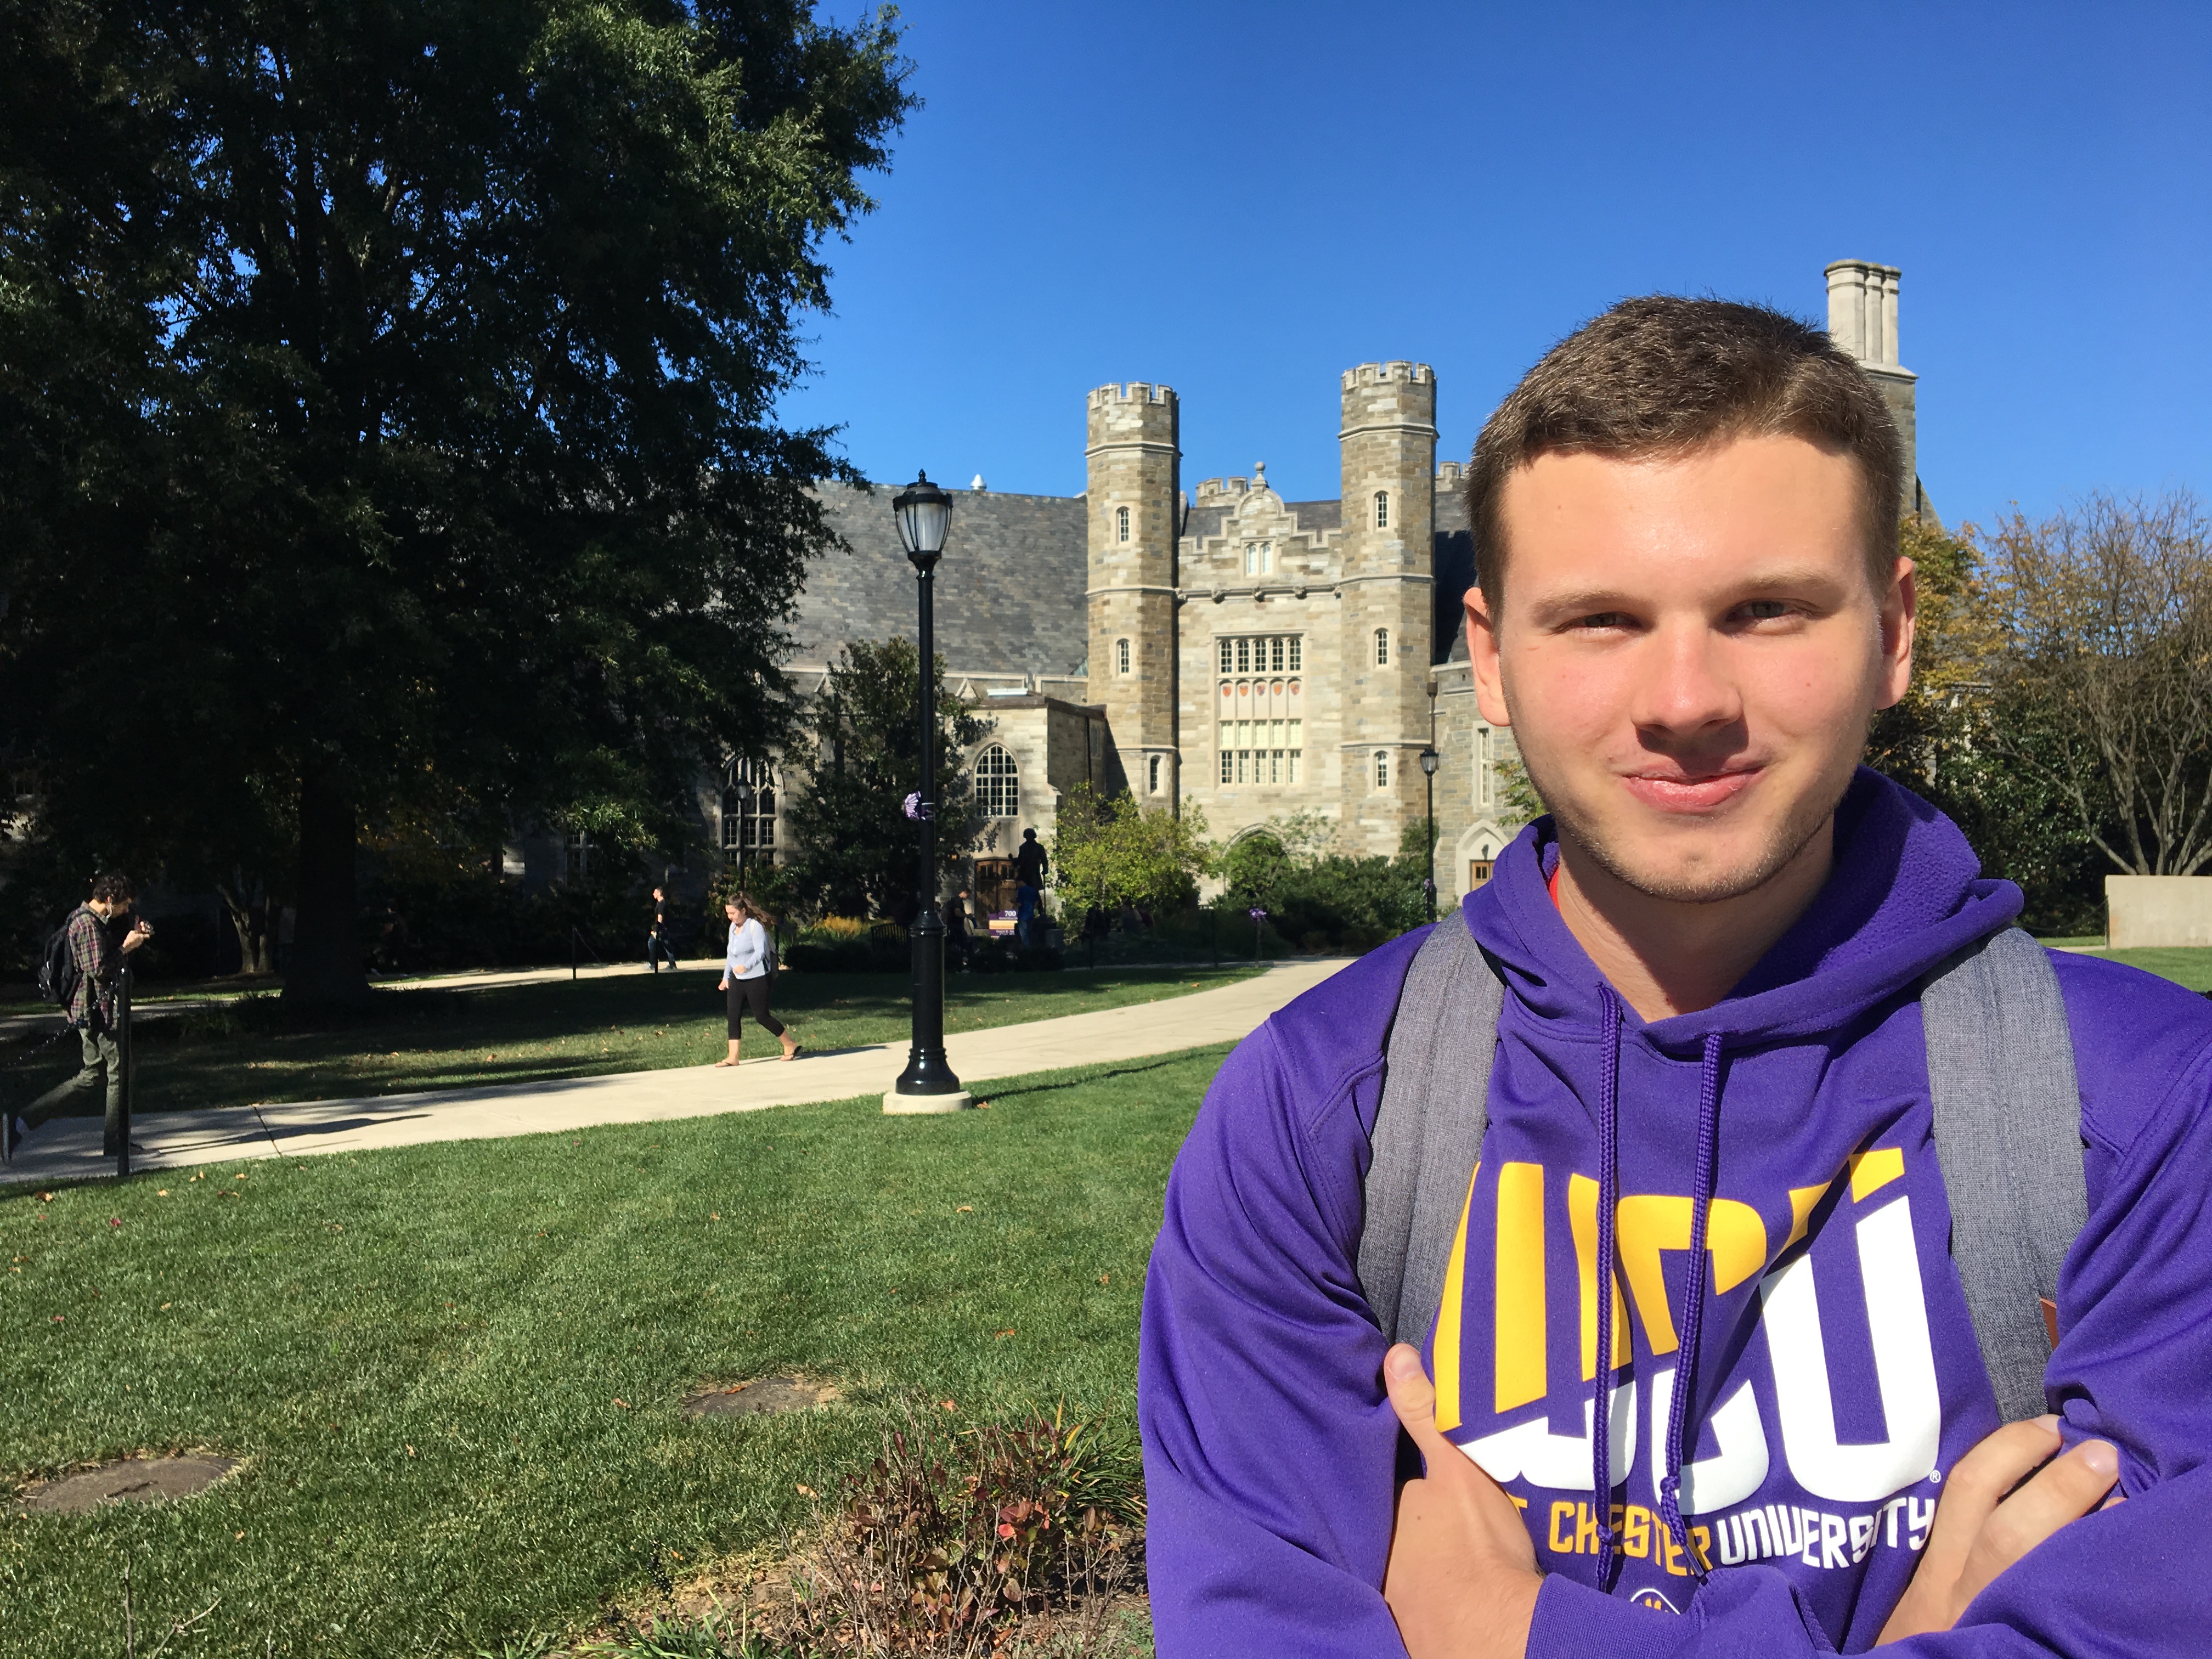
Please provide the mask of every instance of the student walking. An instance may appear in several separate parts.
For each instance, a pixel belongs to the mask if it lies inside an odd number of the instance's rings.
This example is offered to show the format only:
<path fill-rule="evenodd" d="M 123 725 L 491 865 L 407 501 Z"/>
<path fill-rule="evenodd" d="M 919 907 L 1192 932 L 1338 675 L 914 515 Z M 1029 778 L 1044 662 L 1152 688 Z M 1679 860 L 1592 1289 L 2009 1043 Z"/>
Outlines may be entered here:
<path fill-rule="evenodd" d="M 719 988 L 726 993 L 728 1056 L 714 1063 L 718 1066 L 735 1066 L 739 1060 L 741 1016 L 749 1010 L 758 1025 L 781 1042 L 785 1062 L 794 1059 L 800 1047 L 769 1010 L 769 1003 L 774 954 L 766 926 L 772 921 L 749 895 L 740 892 L 726 903 L 725 910 L 730 923 L 724 975 Z"/>
<path fill-rule="evenodd" d="M 66 1016 L 80 1038 L 82 1062 L 80 1071 L 29 1104 L 20 1115 L 0 1114 L 0 1153 L 11 1164 L 23 1135 L 44 1123 L 77 1097 L 97 1090 L 106 1076 L 104 1157 L 118 1155 L 121 1134 L 123 1073 L 116 1025 L 115 986 L 124 957 L 140 948 L 153 931 L 143 920 L 122 931 L 134 904 L 135 892 L 128 878 L 112 872 L 100 875 L 93 884 L 91 899 L 71 914 L 65 925 L 65 944 L 74 981 L 67 994 Z"/>
<path fill-rule="evenodd" d="M 649 969 L 656 975 L 664 958 L 672 969 L 678 966 L 678 957 L 669 939 L 668 905 L 663 888 L 656 886 L 652 890 L 653 911 L 647 944 L 647 954 Z"/>

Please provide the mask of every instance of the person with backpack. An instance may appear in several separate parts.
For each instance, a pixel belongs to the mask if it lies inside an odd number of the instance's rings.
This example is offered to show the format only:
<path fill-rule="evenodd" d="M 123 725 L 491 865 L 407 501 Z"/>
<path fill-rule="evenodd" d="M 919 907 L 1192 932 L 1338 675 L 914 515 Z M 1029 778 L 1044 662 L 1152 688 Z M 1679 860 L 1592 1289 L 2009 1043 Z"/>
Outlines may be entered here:
<path fill-rule="evenodd" d="M 104 1157 L 115 1157 L 120 1149 L 124 1079 L 116 1025 L 116 985 L 124 959 L 143 945 L 154 930 L 143 918 L 125 927 L 135 902 L 133 884 L 119 873 L 107 872 L 94 879 L 88 901 L 73 912 L 46 943 L 40 973 L 40 988 L 48 999 L 62 1006 L 81 1043 L 82 1069 L 15 1114 L 0 1114 L 0 1151 L 11 1164 L 24 1136 L 79 1098 L 105 1086 Z"/>
<path fill-rule="evenodd" d="M 796 1058 L 800 1046 L 769 1010 L 769 994 L 777 965 L 771 918 L 749 894 L 740 891 L 732 896 L 724 908 L 730 924 L 724 975 L 718 988 L 726 994 L 728 1054 L 715 1066 L 735 1066 L 739 1061 L 742 1015 L 749 1010 L 758 1025 L 781 1041 L 784 1062 Z"/>
<path fill-rule="evenodd" d="M 1859 764 L 1872 717 L 1908 688 L 1916 581 L 1896 532 L 1912 483 L 1880 392 L 1819 330 L 1759 306 L 1657 297 L 1623 301 L 1550 350 L 1483 427 L 1466 483 L 1479 585 L 1465 599 L 1474 691 L 1486 721 L 1508 726 L 1545 806 L 1453 915 L 1375 952 L 1277 1012 L 1224 1063 L 1173 1167 L 1146 1291 L 1139 1361 L 1152 1612 L 1160 1654 L 1437 1659 L 1806 1658 L 1894 1642 L 1923 1659 L 2145 1659 L 2207 1652 L 2212 1585 L 2212 1006 L 2192 992 L 2103 958 L 2045 951 L 2014 927 L 2023 900 L 1929 805 Z"/>

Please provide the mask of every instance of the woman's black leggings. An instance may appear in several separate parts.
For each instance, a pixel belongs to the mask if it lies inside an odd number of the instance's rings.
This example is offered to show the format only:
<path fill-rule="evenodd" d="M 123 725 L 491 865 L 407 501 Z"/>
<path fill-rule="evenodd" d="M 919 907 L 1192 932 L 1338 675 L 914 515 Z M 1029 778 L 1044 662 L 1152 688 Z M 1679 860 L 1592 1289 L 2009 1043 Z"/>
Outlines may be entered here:
<path fill-rule="evenodd" d="M 757 1023 L 770 1035 L 781 1037 L 787 1028 L 769 1010 L 769 976 L 765 975 L 750 979 L 730 978 L 727 991 L 727 1032 L 730 1042 L 739 1040 L 741 1016 L 749 1009 Z"/>

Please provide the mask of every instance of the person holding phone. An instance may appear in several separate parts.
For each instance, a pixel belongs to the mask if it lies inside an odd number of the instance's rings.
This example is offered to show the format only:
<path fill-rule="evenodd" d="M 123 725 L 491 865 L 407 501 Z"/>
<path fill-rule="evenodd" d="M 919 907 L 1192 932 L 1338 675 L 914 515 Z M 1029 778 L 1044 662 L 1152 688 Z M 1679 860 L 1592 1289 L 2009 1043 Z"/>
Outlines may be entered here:
<path fill-rule="evenodd" d="M 66 1006 L 67 1018 L 80 1037 L 82 1063 L 80 1070 L 24 1108 L 21 1113 L 0 1119 L 0 1149 L 11 1163 L 23 1137 L 76 1100 L 99 1088 L 104 1077 L 106 1086 L 104 1157 L 115 1157 L 120 1148 L 123 1091 L 122 1063 L 116 1029 L 116 986 L 124 958 L 143 946 L 154 931 L 143 918 L 128 927 L 136 896 L 131 882 L 120 873 L 106 872 L 95 878 L 89 900 L 72 913 L 66 924 L 66 942 L 76 979 Z"/>

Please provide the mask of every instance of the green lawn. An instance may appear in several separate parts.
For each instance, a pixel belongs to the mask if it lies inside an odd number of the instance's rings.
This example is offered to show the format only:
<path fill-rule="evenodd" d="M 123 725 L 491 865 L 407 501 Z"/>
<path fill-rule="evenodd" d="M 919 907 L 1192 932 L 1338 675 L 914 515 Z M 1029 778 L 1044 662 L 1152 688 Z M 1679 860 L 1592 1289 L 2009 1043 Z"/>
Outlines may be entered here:
<path fill-rule="evenodd" d="M 688 968 L 671 973 L 471 989 L 388 988 L 375 991 L 369 1012 L 356 1017 L 301 1018 L 271 993 L 212 1010 L 137 1024 L 137 1111 L 346 1097 L 457 1085 L 527 1082 L 708 1063 L 726 1052 L 723 994 L 715 989 L 720 968 Z M 947 1032 L 975 1030 L 1180 995 L 1236 981 L 1258 970 L 1248 966 L 956 975 L 947 995 Z M 818 1050 L 904 1040 L 910 1028 L 906 975 L 790 973 L 779 976 L 775 1006 L 799 1042 Z M 35 1048 L 20 1040 L 0 1049 L 0 1102 L 22 1103 L 76 1067 L 76 1044 L 67 1040 Z M 773 1055 L 776 1043 L 747 1019 L 744 1054 Z"/>
<path fill-rule="evenodd" d="M 800 1484 L 826 1494 L 868 1457 L 902 1405 L 955 1401 L 961 1421 L 1059 1404 L 1125 1428 L 1132 1421 L 1138 1303 L 1168 1165 L 1224 1051 L 1218 1048 L 994 1085 L 988 1109 L 938 1118 L 885 1118 L 872 1100 L 579 1133 L 223 1166 L 0 1200 L 0 1342 L 9 1358 L 0 1466 L 23 1477 L 136 1449 L 209 1448 L 250 1460 L 228 1483 L 184 1504 L 0 1520 L 0 1654 L 120 1653 L 122 1571 L 131 1562 L 142 1655 L 168 1621 L 221 1601 L 182 1655 L 459 1655 L 528 1632 L 572 1632 L 647 1585 L 681 1580 L 703 1559 L 775 1545 L 813 1513 Z M 676 1402 L 694 1384 L 796 1369 L 838 1382 L 845 1403 L 808 1415 L 684 1421 Z"/>

